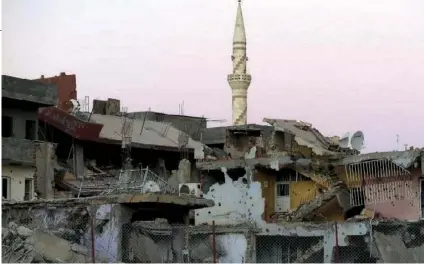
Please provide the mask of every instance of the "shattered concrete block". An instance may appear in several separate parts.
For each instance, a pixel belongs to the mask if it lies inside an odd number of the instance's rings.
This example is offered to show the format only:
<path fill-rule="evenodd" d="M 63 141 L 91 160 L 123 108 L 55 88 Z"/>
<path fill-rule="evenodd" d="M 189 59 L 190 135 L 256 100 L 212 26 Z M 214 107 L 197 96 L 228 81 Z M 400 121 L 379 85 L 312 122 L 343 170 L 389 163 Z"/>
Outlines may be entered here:
<path fill-rule="evenodd" d="M 23 226 L 19 226 L 17 229 L 17 232 L 19 236 L 23 237 L 27 237 L 32 236 L 33 232 L 33 231 L 28 228 L 27 228 Z"/>
<path fill-rule="evenodd" d="M 8 224 L 8 228 L 14 230 L 15 230 L 19 227 L 18 226 L 15 222 L 11 222 Z"/>
<path fill-rule="evenodd" d="M 9 235 L 10 233 L 8 229 L 6 228 L 2 228 L 2 240 L 6 239 Z"/>
<path fill-rule="evenodd" d="M 131 234 L 129 241 L 129 251 L 130 249 L 132 259 L 129 260 L 141 263 L 161 263 L 162 261 L 161 255 L 162 253 L 158 245 L 149 237 L 136 232 Z"/>

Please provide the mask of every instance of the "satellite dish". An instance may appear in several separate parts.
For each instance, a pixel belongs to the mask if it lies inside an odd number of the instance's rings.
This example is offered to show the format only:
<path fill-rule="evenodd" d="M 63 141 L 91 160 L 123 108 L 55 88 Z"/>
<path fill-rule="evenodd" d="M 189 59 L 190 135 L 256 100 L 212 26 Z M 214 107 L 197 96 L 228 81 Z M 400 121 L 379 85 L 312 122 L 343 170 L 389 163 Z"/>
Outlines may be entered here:
<path fill-rule="evenodd" d="M 364 146 L 364 135 L 362 131 L 357 131 L 351 136 L 350 140 L 350 144 L 352 149 L 360 151 Z"/>
<path fill-rule="evenodd" d="M 80 111 L 80 102 L 79 104 L 78 100 L 74 99 L 71 99 L 70 101 L 72 105 L 71 111 L 69 112 L 74 113 L 75 113 Z"/>
<path fill-rule="evenodd" d="M 343 137 L 340 138 L 339 143 L 340 147 L 344 148 L 348 148 L 349 146 L 350 141 L 349 138 L 350 133 L 346 133 Z"/>

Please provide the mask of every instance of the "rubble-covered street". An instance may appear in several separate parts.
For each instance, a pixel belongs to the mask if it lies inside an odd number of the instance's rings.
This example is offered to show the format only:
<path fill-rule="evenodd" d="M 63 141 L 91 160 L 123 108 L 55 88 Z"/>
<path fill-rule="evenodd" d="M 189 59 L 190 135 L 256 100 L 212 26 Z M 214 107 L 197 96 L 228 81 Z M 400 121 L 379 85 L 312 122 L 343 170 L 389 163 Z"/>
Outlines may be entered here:
<path fill-rule="evenodd" d="M 89 250 L 89 247 L 76 243 L 71 238 L 64 230 L 55 233 L 44 230 L 36 229 L 32 230 L 24 226 L 18 226 L 15 222 L 10 222 L 7 227 L 2 227 L 2 262 L 7 263 L 83 263 L 92 261 L 92 257 Z M 100 257 L 96 257 L 96 262 L 108 262 L 107 259 Z"/>

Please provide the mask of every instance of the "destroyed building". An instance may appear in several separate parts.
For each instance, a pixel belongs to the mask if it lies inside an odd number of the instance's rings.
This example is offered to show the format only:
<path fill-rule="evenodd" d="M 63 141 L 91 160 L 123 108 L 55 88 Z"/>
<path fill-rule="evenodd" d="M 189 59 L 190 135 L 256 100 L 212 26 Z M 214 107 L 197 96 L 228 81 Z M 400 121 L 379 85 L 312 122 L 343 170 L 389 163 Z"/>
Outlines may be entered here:
<path fill-rule="evenodd" d="M 51 188 L 51 182 L 53 179 L 52 171 L 48 168 L 46 160 L 49 160 L 54 157 L 54 145 L 43 141 L 38 129 L 39 125 L 37 114 L 38 108 L 57 105 L 57 89 L 55 85 L 44 84 L 34 81 L 10 76 L 2 75 L 2 195 L 3 199 L 19 201 L 33 199 L 37 195 L 33 193 L 37 190 L 41 198 L 49 198 L 45 195 L 47 190 Z"/>
<path fill-rule="evenodd" d="M 22 202 L 2 202 L 2 262 L 7 263 L 53 262 L 66 263 L 74 263 L 99 262 L 104 263 L 127 262 L 145 262 L 150 263 L 173 262 L 182 263 L 187 256 L 184 252 L 186 245 L 185 230 L 177 227 L 187 221 L 189 210 L 213 205 L 213 201 L 186 196 L 182 197 L 161 193 L 139 193 L 127 194 L 97 196 L 87 198 L 71 199 L 38 200 Z M 194 230 L 190 234 L 196 235 L 198 231 Z"/>
<path fill-rule="evenodd" d="M 195 210 L 195 224 L 237 225 L 248 222 L 256 226 L 262 230 L 256 239 L 256 245 L 261 244 L 261 252 L 257 257 L 263 262 L 278 262 L 288 258 L 295 262 L 329 262 L 335 259 L 334 248 L 341 247 L 349 251 L 355 243 L 349 237 L 368 236 L 373 227 L 364 225 L 362 221 L 388 221 L 386 225 L 394 229 L 403 221 L 415 221 L 419 227 L 423 212 L 421 194 L 424 157 L 424 151 L 420 149 L 379 153 L 361 154 L 356 150 L 343 147 L 332 139 L 323 135 L 309 123 L 292 120 L 265 119 L 263 120 L 271 125 L 267 127 L 250 125 L 221 128 L 224 132 L 217 133 L 220 128 L 212 128 L 205 144 L 212 142 L 215 147 L 212 155 L 205 155 L 205 159 L 197 161 L 196 166 L 209 184 L 205 185 L 204 197 L 215 202 L 213 207 Z M 379 246 L 381 252 L 387 244 L 382 237 Z M 337 244 L 332 235 L 343 233 Z M 368 242 L 362 241 L 357 246 L 368 248 Z M 287 256 L 285 251 L 288 244 L 293 255 Z M 312 229 L 306 228 L 312 222 L 316 226 Z M 280 236 L 281 241 L 276 243 L 275 236 Z M 402 256 L 406 258 L 407 253 L 403 250 Z M 366 262 L 375 261 L 366 257 Z M 306 233 L 299 235 L 300 229 Z M 219 143 L 223 147 L 218 151 Z M 213 132 L 218 136 L 213 139 Z M 415 255 L 415 259 L 423 258 Z"/>
<path fill-rule="evenodd" d="M 424 157 L 422 149 L 365 154 L 334 137 L 325 136 L 310 124 L 302 121 L 264 118 L 267 125 L 247 124 L 247 92 L 252 76 L 247 73 L 246 34 L 239 0 L 233 44 L 233 73 L 228 76 L 233 98 L 233 127 L 206 128 L 202 118 L 165 115 L 152 112 L 126 112 L 117 99 L 94 100 L 92 112 L 81 108 L 75 97 L 68 102 L 69 107 L 44 107 L 39 109 L 38 116 L 42 139 L 56 143 L 57 162 L 48 162 L 45 166 L 56 171 L 52 182 L 57 192 L 52 195 L 50 188 L 48 197 L 63 198 L 17 202 L 7 201 L 3 203 L 2 218 L 3 262 L 188 262 L 257 263 L 406 262 L 424 262 L 423 192 Z"/>
<path fill-rule="evenodd" d="M 142 169 L 162 184 L 177 191 L 180 183 L 199 182 L 199 177 L 194 164 L 195 159 L 203 157 L 203 144 L 194 140 L 184 132 L 177 129 L 170 123 L 152 121 L 145 118 L 141 119 L 130 113 L 121 112 L 120 101 L 111 99 L 105 102 L 105 111 L 100 111 L 99 100 L 93 104 L 93 111 L 85 112 L 76 110 L 64 111 L 56 107 L 50 107 L 40 108 L 38 116 L 45 139 L 57 143 L 56 154 L 59 161 L 56 169 L 62 175 L 55 178 L 55 187 L 61 190 L 61 195 L 69 197 L 97 195 L 115 185 L 119 177 L 123 163 L 122 156 L 122 150 L 124 139 L 130 142 L 131 168 L 136 169 Z M 123 126 L 128 128 L 128 135 L 124 136 Z"/>
<path fill-rule="evenodd" d="M 261 197 L 264 201 L 263 219 L 269 222 L 290 221 L 302 221 L 345 220 L 359 214 L 372 210 L 375 215 L 383 218 L 405 220 L 420 220 L 422 215 L 420 191 L 423 151 L 419 149 L 358 155 L 358 151 L 341 147 L 307 123 L 290 120 L 279 120 L 263 119 L 272 126 L 264 127 L 251 125 L 236 127 L 227 127 L 224 147 L 219 151 L 215 150 L 212 155 L 205 155 L 205 160 L 199 160 L 196 164 L 202 175 L 211 182 L 224 183 L 223 168 L 233 182 L 243 177 L 246 184 L 257 182 L 261 185 Z M 204 193 L 210 193 L 210 183 Z M 210 213 L 206 221 L 212 221 Z"/>

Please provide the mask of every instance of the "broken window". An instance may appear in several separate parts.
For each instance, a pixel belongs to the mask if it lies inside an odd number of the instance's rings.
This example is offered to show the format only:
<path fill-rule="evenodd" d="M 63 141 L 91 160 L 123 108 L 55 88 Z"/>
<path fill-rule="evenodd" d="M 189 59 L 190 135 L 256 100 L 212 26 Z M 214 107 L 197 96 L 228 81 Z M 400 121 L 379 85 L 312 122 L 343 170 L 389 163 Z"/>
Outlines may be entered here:
<path fill-rule="evenodd" d="M 10 187 L 11 181 L 10 177 L 3 176 L 2 179 L 2 197 L 5 199 L 10 199 Z"/>
<path fill-rule="evenodd" d="M 12 137 L 13 135 L 13 118 L 9 116 L 2 116 L 2 137 Z"/>
<path fill-rule="evenodd" d="M 25 139 L 32 140 L 36 139 L 35 138 L 36 132 L 36 122 L 33 120 L 26 120 L 25 127 Z"/>
<path fill-rule="evenodd" d="M 277 183 L 277 196 L 289 196 L 289 184 L 287 183 Z"/>
<path fill-rule="evenodd" d="M 32 198 L 32 187 L 33 179 L 25 179 L 25 187 L 24 200 L 27 201 L 31 200 Z"/>

